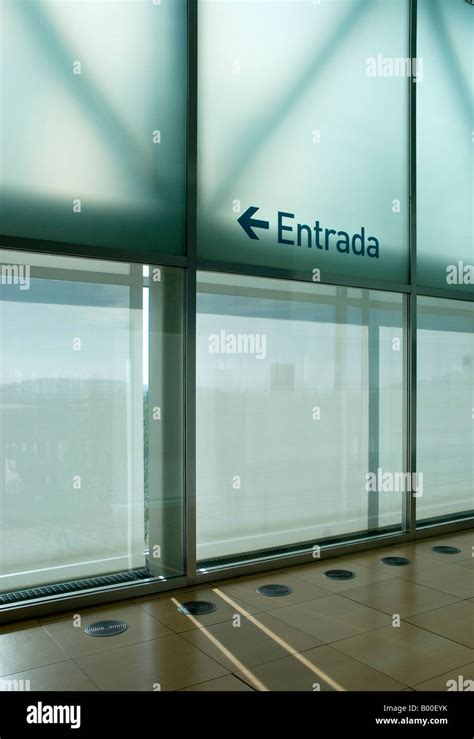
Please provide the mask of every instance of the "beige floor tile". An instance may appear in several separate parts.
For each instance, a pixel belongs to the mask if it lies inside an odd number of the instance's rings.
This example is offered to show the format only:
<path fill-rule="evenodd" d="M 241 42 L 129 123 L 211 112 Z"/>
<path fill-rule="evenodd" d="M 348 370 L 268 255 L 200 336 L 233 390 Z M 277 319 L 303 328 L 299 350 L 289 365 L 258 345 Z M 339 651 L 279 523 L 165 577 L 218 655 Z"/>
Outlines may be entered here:
<path fill-rule="evenodd" d="M 391 551 L 391 545 L 385 545 L 374 549 L 357 551 L 344 555 L 319 561 L 315 560 L 315 564 L 322 564 L 324 565 L 328 563 L 332 566 L 339 566 L 338 563 L 350 563 L 357 564 L 367 568 L 368 567 L 373 568 L 380 558 Z"/>
<path fill-rule="evenodd" d="M 262 628 L 242 617 L 239 627 L 235 627 L 232 622 L 226 622 L 201 629 L 197 629 L 182 633 L 185 639 L 233 672 L 240 669 L 237 660 L 246 667 L 250 667 L 284 657 L 295 651 L 303 651 L 319 646 L 322 642 L 296 629 L 283 621 L 263 612 L 253 616 Z"/>
<path fill-rule="evenodd" d="M 38 627 L 41 625 L 37 619 L 28 619 L 4 624 L 0 625 L 0 634 L 15 633 L 22 630 L 26 630 Z"/>
<path fill-rule="evenodd" d="M 7 675 L 66 660 L 68 655 L 41 626 L 31 626 L 26 628 L 17 624 L 3 628 L 0 634 L 0 675 Z"/>
<path fill-rule="evenodd" d="M 76 661 L 79 666 L 102 691 L 131 691 L 176 690 L 228 674 L 227 670 L 177 635 L 174 635 L 144 642 L 77 659 Z"/>
<path fill-rule="evenodd" d="M 407 573 L 411 573 L 434 566 L 433 557 L 416 550 L 415 551 L 406 545 L 400 545 L 398 546 L 392 546 L 351 555 L 347 560 L 376 572 L 384 574 L 393 577 L 405 577 Z M 401 566 L 391 566 L 380 561 L 384 558 L 389 556 L 399 556 L 404 557 L 410 560 L 410 564 Z"/>
<path fill-rule="evenodd" d="M 313 564 L 304 565 L 291 568 L 291 572 L 294 576 L 328 591 L 337 593 L 346 591 L 373 582 L 383 581 L 392 579 L 396 575 L 387 568 L 375 570 L 353 560 L 348 558 L 339 558 L 332 560 L 326 560 L 322 562 L 317 561 Z M 357 577 L 350 580 L 332 580 L 323 574 L 330 569 L 347 569 L 353 571 Z"/>
<path fill-rule="evenodd" d="M 333 647 L 409 686 L 430 678 L 458 666 L 472 661 L 473 654 L 472 650 L 402 621 L 400 628 L 390 626 L 372 631 L 332 644 Z"/>
<path fill-rule="evenodd" d="M 444 538 L 451 541 L 456 541 L 458 546 L 474 546 L 474 527 L 472 524 L 469 528 L 452 533 L 440 538 Z"/>
<path fill-rule="evenodd" d="M 414 689 L 418 691 L 439 691 L 443 692 L 450 691 L 467 691 L 471 692 L 474 691 L 474 662 L 462 666 L 426 681 L 414 685 Z"/>
<path fill-rule="evenodd" d="M 419 571 L 407 571 L 404 575 L 406 579 L 460 598 L 469 598 L 474 596 L 474 577 L 470 569 L 456 564 L 449 565 L 441 563 L 436 563 L 435 565 Z"/>
<path fill-rule="evenodd" d="M 458 539 L 460 541 L 472 541 L 474 538 L 474 525 L 469 523 L 466 528 L 448 535 L 454 539 Z"/>
<path fill-rule="evenodd" d="M 119 647 L 168 635 L 172 633 L 168 628 L 143 610 L 132 604 L 79 611 L 75 614 L 69 613 L 40 620 L 43 627 L 64 649 L 70 657 L 77 657 L 115 649 Z M 110 619 L 123 620 L 128 623 L 128 630 L 112 637 L 92 637 L 85 633 L 84 628 L 95 621 L 108 620 Z M 81 626 L 74 626 L 74 617 L 78 613 L 81 617 Z"/>
<path fill-rule="evenodd" d="M 10 675 L 8 675 L 8 680 L 28 680 L 30 684 L 29 689 L 33 691 L 97 691 L 97 687 L 93 683 L 77 666 L 72 660 L 68 660 L 50 665 Z"/>
<path fill-rule="evenodd" d="M 447 564 L 458 564 L 463 561 L 472 557 L 472 545 L 474 545 L 474 536 L 470 535 L 469 541 L 465 536 L 461 536 L 451 535 L 453 536 L 431 538 L 404 545 L 404 549 L 412 554 L 415 552 L 421 555 L 430 557 L 440 562 Z M 455 546 L 461 549 L 461 553 L 451 554 L 444 554 L 433 552 L 432 548 L 438 545 L 442 545 Z"/>
<path fill-rule="evenodd" d="M 235 597 L 251 604 L 259 610 L 268 610 L 283 605 L 292 605 L 329 595 L 327 590 L 305 581 L 287 572 L 267 574 L 241 582 L 222 585 L 217 587 L 230 597 Z M 257 588 L 268 584 L 279 584 L 286 585 L 292 588 L 292 593 L 283 597 L 271 597 L 263 595 L 257 592 Z"/>
<path fill-rule="evenodd" d="M 335 650 L 328 646 L 322 646 L 303 653 L 301 656 L 305 663 L 292 656 L 259 666 L 252 671 L 257 679 L 270 691 L 297 691 L 306 692 L 343 690 L 348 691 L 400 691 L 404 689 L 404 685 Z M 247 680 L 246 676 L 238 674 L 242 679 Z"/>
<path fill-rule="evenodd" d="M 474 569 L 474 557 L 471 557 L 466 559 L 459 562 L 458 563 L 460 567 L 462 567 L 470 569 Z"/>
<path fill-rule="evenodd" d="M 271 611 L 271 615 L 312 636 L 325 643 L 335 641 L 373 629 L 379 628 L 391 623 L 390 617 L 375 610 L 338 595 L 330 595 L 330 596 L 294 606 L 282 608 Z"/>
<path fill-rule="evenodd" d="M 182 689 L 182 692 L 233 692 L 254 692 L 254 689 L 234 675 L 228 675 L 223 677 L 201 683 Z"/>
<path fill-rule="evenodd" d="M 439 608 L 426 613 L 409 618 L 408 621 L 415 625 L 469 647 L 474 649 L 474 603 L 467 601 L 461 601 L 454 604 Z"/>
<path fill-rule="evenodd" d="M 345 596 L 349 598 L 375 609 L 391 615 L 398 614 L 403 618 L 427 611 L 457 602 L 456 598 L 440 591 L 425 587 L 402 578 L 393 578 L 381 582 L 377 582 L 358 588 L 351 589 Z"/>
<path fill-rule="evenodd" d="M 195 629 L 197 625 L 195 619 L 205 627 L 213 624 L 232 620 L 237 610 L 210 588 L 189 591 L 188 590 L 170 594 L 164 597 L 152 598 L 141 600 L 137 605 L 149 614 L 163 623 L 177 633 Z M 201 600 L 213 602 L 217 605 L 217 610 L 209 614 L 192 618 L 178 611 L 175 601 L 179 603 Z M 250 613 L 255 613 L 258 609 L 236 597 L 235 598 L 236 603 Z"/>

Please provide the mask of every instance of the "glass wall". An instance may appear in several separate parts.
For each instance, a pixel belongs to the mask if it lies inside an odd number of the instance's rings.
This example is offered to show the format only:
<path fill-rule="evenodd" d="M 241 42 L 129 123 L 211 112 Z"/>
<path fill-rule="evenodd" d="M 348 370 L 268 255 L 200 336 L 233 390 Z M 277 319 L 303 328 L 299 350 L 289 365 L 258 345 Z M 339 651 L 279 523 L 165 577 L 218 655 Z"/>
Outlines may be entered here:
<path fill-rule="evenodd" d="M 456 0 L 418 0 L 418 55 L 425 60 L 425 80 L 417 87 L 418 213 L 418 279 L 420 284 L 453 290 L 474 291 L 474 148 L 473 141 L 474 119 L 474 8 L 465 2 Z"/>
<path fill-rule="evenodd" d="M 56 583 L 72 582 L 113 573 L 121 575 L 108 584 L 152 577 L 168 578 L 183 573 L 183 298 L 182 273 L 179 269 L 0 251 L 0 601 L 6 593 Z M 81 586 L 94 587 L 93 578 Z"/>
<path fill-rule="evenodd" d="M 418 468 L 424 479 L 424 495 L 417 500 L 417 516 L 419 523 L 431 523 L 444 519 L 455 519 L 474 513 L 474 303 L 426 297 L 418 297 L 418 371 L 417 448 Z"/>
<path fill-rule="evenodd" d="M 2 0 L 0 38 L 1 74 L 0 159 L 2 164 L 0 201 L 1 234 L 128 250 L 131 259 L 136 249 L 169 254 L 184 254 L 185 202 L 186 53 L 186 0 L 156 3 L 151 0 Z"/>
<path fill-rule="evenodd" d="M 409 0 L 339 0 L 319 2 L 287 0 L 268 0 L 264 2 L 219 2 L 199 0 L 198 255 L 205 260 L 293 269 L 309 274 L 320 268 L 323 282 L 326 275 L 346 275 L 405 282 L 408 276 L 408 107 L 410 78 L 423 71 L 409 63 Z"/>
<path fill-rule="evenodd" d="M 381 484 L 382 475 L 394 476 L 405 471 L 404 300 L 397 294 L 200 272 L 198 287 L 197 359 L 197 551 L 199 561 L 328 539 L 354 538 L 383 530 L 400 531 L 405 495 L 396 485 Z"/>

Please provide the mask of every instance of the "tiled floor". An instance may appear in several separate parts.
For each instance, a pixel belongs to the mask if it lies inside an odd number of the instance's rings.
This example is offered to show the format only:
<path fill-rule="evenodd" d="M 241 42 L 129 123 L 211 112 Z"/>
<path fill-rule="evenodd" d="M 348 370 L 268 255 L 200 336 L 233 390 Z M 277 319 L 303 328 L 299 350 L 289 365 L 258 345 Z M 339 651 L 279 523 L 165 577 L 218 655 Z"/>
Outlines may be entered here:
<path fill-rule="evenodd" d="M 228 580 L 212 585 L 91 609 L 0 627 L 0 680 L 29 680 L 31 690 L 76 690 L 83 691 L 144 690 L 228 691 L 275 690 L 310 691 L 342 690 L 391 691 L 415 690 L 446 691 L 449 685 L 474 686 L 474 530 L 399 547 L 388 547 L 262 575 Z M 112 618 L 125 619 L 129 630 L 110 639 L 87 637 L 83 628 L 92 621 Z M 176 606 L 185 600 L 215 601 L 218 610 L 203 617 L 189 617 L 179 612 Z M 282 598 L 266 597 L 256 592 L 257 586 L 274 582 L 288 584 L 293 592 Z M 357 577 L 346 581 L 329 580 L 323 572 L 330 567 L 352 569 Z M 409 558 L 409 566 L 391 567 L 380 562 L 381 557 L 396 554 Z M 431 551 L 434 544 L 451 544 L 461 548 L 461 554 L 443 555 Z"/>

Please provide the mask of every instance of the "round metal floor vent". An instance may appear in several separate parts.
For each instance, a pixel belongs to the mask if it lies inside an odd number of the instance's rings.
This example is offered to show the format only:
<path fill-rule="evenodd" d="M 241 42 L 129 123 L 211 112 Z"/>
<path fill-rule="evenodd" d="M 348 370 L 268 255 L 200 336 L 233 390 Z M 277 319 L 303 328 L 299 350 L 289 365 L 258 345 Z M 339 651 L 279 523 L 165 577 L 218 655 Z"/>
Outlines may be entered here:
<path fill-rule="evenodd" d="M 398 556 L 388 556 L 381 559 L 381 562 L 387 565 L 394 566 L 405 566 L 410 564 L 410 560 L 404 557 Z"/>
<path fill-rule="evenodd" d="M 110 637 L 124 632 L 128 629 L 128 625 L 126 622 L 118 620 L 105 620 L 95 622 L 85 627 L 85 633 L 91 636 L 98 637 Z"/>
<path fill-rule="evenodd" d="M 334 580 L 342 581 L 354 579 L 356 575 L 353 571 L 348 570 L 344 569 L 330 569 L 323 572 L 323 575 L 328 578 Z"/>
<path fill-rule="evenodd" d="M 461 553 L 461 549 L 457 547 L 453 546 L 445 545 L 438 545 L 432 547 L 432 551 L 437 553 L 444 554 L 456 554 Z"/>
<path fill-rule="evenodd" d="M 285 585 L 279 584 L 267 584 L 257 588 L 257 593 L 265 596 L 272 597 L 281 597 L 289 595 L 293 592 L 291 587 Z"/>
<path fill-rule="evenodd" d="M 196 616 L 209 614 L 217 610 L 216 604 L 211 602 L 197 600 L 199 601 L 191 601 L 182 603 L 178 607 L 178 611 L 184 614 L 188 615 L 192 615 Z"/>

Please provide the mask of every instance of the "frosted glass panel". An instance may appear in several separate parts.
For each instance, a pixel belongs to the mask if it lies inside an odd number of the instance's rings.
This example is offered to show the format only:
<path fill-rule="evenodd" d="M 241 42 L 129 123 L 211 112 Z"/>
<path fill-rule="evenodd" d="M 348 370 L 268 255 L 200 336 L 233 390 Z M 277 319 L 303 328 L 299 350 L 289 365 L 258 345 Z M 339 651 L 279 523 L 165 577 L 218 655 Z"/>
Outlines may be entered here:
<path fill-rule="evenodd" d="M 182 451 L 182 299 L 180 270 L 161 269 L 159 282 L 152 279 L 155 267 L 146 268 L 151 278 L 145 277 L 142 265 L 128 265 L 128 274 L 104 270 L 92 272 L 88 259 L 77 270 L 78 260 L 61 257 L 45 266 L 31 254 L 0 250 L 0 593 L 46 584 L 120 572 L 139 578 L 156 576 L 167 577 L 182 572 L 183 522 Z M 154 419 L 156 406 L 174 422 L 164 425 Z"/>
<path fill-rule="evenodd" d="M 425 60 L 425 79 L 418 89 L 418 280 L 421 284 L 455 290 L 474 291 L 474 147 L 473 142 L 474 120 L 474 7 L 460 0 L 418 0 L 418 52 Z"/>
<path fill-rule="evenodd" d="M 345 288 L 307 286 L 301 283 L 234 277 L 232 286 L 227 276 L 199 274 L 197 338 L 197 524 L 198 558 L 202 560 L 366 532 L 401 529 L 403 491 L 371 486 L 368 474 L 404 472 L 404 338 L 403 297 L 364 291 L 350 297 Z"/>
<path fill-rule="evenodd" d="M 418 302 L 418 453 L 418 468 L 424 478 L 424 495 L 417 500 L 417 520 L 434 519 L 474 511 L 474 304 L 463 301 L 442 300 L 437 298 L 419 297 Z"/>
<path fill-rule="evenodd" d="M 408 0 L 325 0 L 320 3 L 279 0 L 264 2 L 199 1 L 199 115 L 198 246 L 200 258 L 294 269 L 310 273 L 356 275 L 404 282 L 407 277 L 408 157 L 408 106 L 409 82 L 406 65 L 395 62 L 408 57 Z"/>
<path fill-rule="evenodd" d="M 180 253 L 184 251 L 186 45 L 186 0 L 157 3 L 146 0 L 2 0 L 1 53 L 2 112 L 0 122 L 1 196 L 1 232 L 5 234 L 107 247 L 155 249 L 159 252 Z"/>

